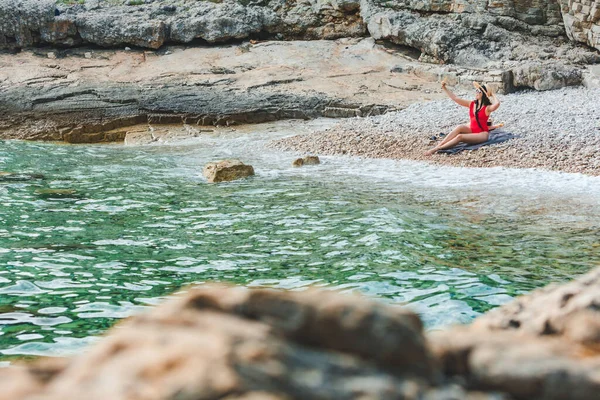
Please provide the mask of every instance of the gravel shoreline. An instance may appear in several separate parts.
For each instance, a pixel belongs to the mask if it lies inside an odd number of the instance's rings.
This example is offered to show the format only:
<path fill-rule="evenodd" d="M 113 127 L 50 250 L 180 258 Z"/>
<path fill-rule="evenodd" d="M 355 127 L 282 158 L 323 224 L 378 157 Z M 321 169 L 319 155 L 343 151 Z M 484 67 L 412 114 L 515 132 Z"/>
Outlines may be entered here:
<path fill-rule="evenodd" d="M 285 151 L 294 151 L 319 155 L 345 155 L 378 158 L 420 160 L 440 164 L 467 167 L 489 167 L 500 166 L 516 168 L 537 168 L 600 176 L 600 88 L 586 88 L 578 87 L 542 92 L 527 91 L 506 95 L 499 95 L 501 107 L 491 115 L 494 123 L 505 122 L 504 130 L 514 133 L 520 137 L 497 145 L 487 146 L 475 151 L 464 151 L 456 155 L 436 154 L 428 158 L 422 153 L 436 144 L 429 138 L 441 132 L 448 133 L 457 125 L 468 123 L 468 109 L 460 106 L 448 99 L 413 104 L 402 110 L 380 116 L 345 120 L 325 131 L 290 137 L 270 142 L 269 147 Z M 473 98 L 473 93 L 456 90 L 456 94 L 465 99 Z"/>

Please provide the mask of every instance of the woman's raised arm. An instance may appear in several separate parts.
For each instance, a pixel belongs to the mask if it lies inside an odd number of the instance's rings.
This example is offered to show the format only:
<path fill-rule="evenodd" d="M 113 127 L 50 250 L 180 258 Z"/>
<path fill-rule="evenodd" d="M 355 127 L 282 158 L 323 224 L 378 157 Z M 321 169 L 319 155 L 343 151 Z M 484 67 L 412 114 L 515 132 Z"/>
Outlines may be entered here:
<path fill-rule="evenodd" d="M 486 114 L 489 116 L 491 112 L 495 111 L 499 108 L 500 104 L 499 100 L 493 92 L 491 88 L 490 87 L 488 98 L 492 101 L 492 105 L 486 107 Z"/>
<path fill-rule="evenodd" d="M 446 93 L 450 98 L 451 99 L 458 104 L 465 107 L 469 107 L 471 103 L 470 101 L 460 98 L 457 96 L 446 87 L 446 82 L 442 80 L 442 90 L 446 92 Z"/>

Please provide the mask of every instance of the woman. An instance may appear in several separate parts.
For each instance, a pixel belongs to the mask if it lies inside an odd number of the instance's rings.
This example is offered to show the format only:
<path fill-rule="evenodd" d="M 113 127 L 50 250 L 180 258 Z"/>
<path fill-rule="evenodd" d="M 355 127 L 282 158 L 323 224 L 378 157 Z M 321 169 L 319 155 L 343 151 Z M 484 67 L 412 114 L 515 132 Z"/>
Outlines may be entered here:
<path fill-rule="evenodd" d="M 475 101 L 469 101 L 458 97 L 446 88 L 446 82 L 442 81 L 442 88 L 451 99 L 458 104 L 465 107 L 469 107 L 470 125 L 460 125 L 453 130 L 445 139 L 436 146 L 425 153 L 428 156 L 433 154 L 439 150 L 448 149 L 462 142 L 472 144 L 482 143 L 489 139 L 489 132 L 488 121 L 490 114 L 500 106 L 500 102 L 490 89 L 489 93 L 487 88 L 474 82 L 476 89 Z M 494 104 L 490 99 L 494 99 Z"/>

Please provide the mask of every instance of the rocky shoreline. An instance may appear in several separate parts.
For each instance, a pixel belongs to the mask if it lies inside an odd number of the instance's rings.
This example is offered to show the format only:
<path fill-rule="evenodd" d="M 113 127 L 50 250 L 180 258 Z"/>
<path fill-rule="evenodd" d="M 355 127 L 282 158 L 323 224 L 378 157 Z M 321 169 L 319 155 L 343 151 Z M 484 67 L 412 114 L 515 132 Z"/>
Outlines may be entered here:
<path fill-rule="evenodd" d="M 258 42 L 216 47 L 168 47 L 160 51 L 119 51 L 89 48 L 28 50 L 15 55 L 0 55 L 0 139 L 48 140 L 84 143 L 122 141 L 129 127 L 140 123 L 157 124 L 227 125 L 265 122 L 284 119 L 310 119 L 320 117 L 342 117 L 375 115 L 404 107 L 420 99 L 431 99 L 441 96 L 433 89 L 438 85 L 428 77 L 420 77 L 412 73 L 391 72 L 405 67 L 410 62 L 368 38 L 302 42 Z"/>
<path fill-rule="evenodd" d="M 409 310 L 360 297 L 315 290 L 296 292 L 253 289 L 205 287 L 191 290 L 146 313 L 123 321 L 95 346 L 84 354 L 71 359 L 50 359 L 0 370 L 0 399 L 20 400 L 119 399 L 128 400 L 207 399 L 404 399 L 413 400 L 486 399 L 593 400 L 600 391 L 600 296 L 600 268 L 569 283 L 539 289 L 477 319 L 470 325 L 426 334 L 418 316 Z"/>
<path fill-rule="evenodd" d="M 554 0 L 458 3 L 450 0 L 432 2 L 357 0 L 310 2 L 220 0 L 216 1 L 128 0 L 16 0 L 0 0 L 0 67 L 0 138 L 63 141 L 74 143 L 122 141 L 129 127 L 140 123 L 165 124 L 227 125 L 297 118 L 373 116 L 402 108 L 413 102 L 440 98 L 436 83 L 445 78 L 450 84 L 467 85 L 473 80 L 496 84 L 504 94 L 529 88 L 539 91 L 574 86 L 600 87 L 600 9 L 588 0 L 567 2 Z"/>
<path fill-rule="evenodd" d="M 462 167 L 492 167 L 535 168 L 600 176 L 600 101 L 600 89 L 566 88 L 559 90 L 544 92 L 529 92 L 500 95 L 501 107 L 492 115 L 496 122 L 505 121 L 504 130 L 517 134 L 518 138 L 499 144 L 453 155 L 439 154 L 428 157 L 423 153 L 436 144 L 430 138 L 440 132 L 447 133 L 456 126 L 468 122 L 468 110 L 447 99 L 413 104 L 403 110 L 380 116 L 345 120 L 327 131 L 281 139 L 270 143 L 272 147 L 280 150 L 321 155 L 343 155 L 364 157 L 417 160 Z M 458 95 L 469 99 L 472 93 L 459 91 Z"/>

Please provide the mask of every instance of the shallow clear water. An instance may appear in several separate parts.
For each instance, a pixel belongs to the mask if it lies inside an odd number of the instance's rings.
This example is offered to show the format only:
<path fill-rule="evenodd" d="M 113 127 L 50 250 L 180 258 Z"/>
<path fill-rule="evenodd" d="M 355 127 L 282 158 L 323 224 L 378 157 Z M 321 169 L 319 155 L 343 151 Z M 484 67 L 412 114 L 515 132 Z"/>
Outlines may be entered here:
<path fill-rule="evenodd" d="M 292 156 L 263 148 L 265 140 L 303 130 L 311 126 L 290 121 L 229 131 L 222 131 L 187 140 L 185 144 L 137 147 L 111 146 L 72 146 L 38 143 L 0 142 L 0 171 L 45 175 L 43 179 L 0 182 L 0 359 L 35 355 L 62 355 L 78 351 L 119 319 L 136 312 L 187 285 L 211 281 L 223 281 L 251 287 L 262 286 L 298 290 L 312 285 L 345 291 L 356 291 L 394 303 L 406 303 L 421 314 L 429 329 L 469 321 L 477 315 L 547 282 L 567 280 L 600 264 L 600 178 L 529 170 L 448 168 L 417 163 L 325 157 L 322 166 L 291 168 Z M 205 162 L 236 156 L 254 165 L 257 175 L 247 180 L 217 185 L 207 184 L 200 174 Z M 44 193 L 46 188 L 70 190 L 57 196 Z"/>

